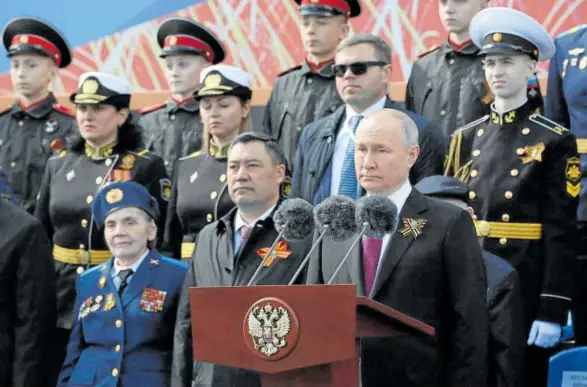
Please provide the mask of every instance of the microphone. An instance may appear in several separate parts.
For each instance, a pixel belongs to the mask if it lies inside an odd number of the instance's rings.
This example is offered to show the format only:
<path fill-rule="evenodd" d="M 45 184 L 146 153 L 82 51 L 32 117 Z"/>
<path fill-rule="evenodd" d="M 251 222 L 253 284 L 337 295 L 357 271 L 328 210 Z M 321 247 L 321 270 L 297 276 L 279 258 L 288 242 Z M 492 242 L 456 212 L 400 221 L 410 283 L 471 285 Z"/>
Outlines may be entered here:
<path fill-rule="evenodd" d="M 315 228 L 315 223 L 312 211 L 313 209 L 311 204 L 304 200 L 299 198 L 284 200 L 275 213 L 273 217 L 274 225 L 279 234 L 246 286 L 251 286 L 257 278 L 265 264 L 271 256 L 280 241 L 284 239 L 289 241 L 303 239 L 311 235 Z"/>
<path fill-rule="evenodd" d="M 314 210 L 314 215 L 315 221 L 321 233 L 302 262 L 290 281 L 287 285 L 293 285 L 302 271 L 309 261 L 312 254 L 326 234 L 335 241 L 342 241 L 348 239 L 356 232 L 357 228 L 355 217 L 356 208 L 355 204 L 349 197 L 342 195 L 336 195 L 328 198 L 316 206 Z"/>
<path fill-rule="evenodd" d="M 362 228 L 349 250 L 340 263 L 331 277 L 327 284 L 330 285 L 349 257 L 352 251 L 364 235 L 375 238 L 383 238 L 385 234 L 394 232 L 398 223 L 398 210 L 395 204 L 387 197 L 378 195 L 371 195 L 360 198 L 357 203 L 357 207 L 355 219 L 357 226 Z"/>

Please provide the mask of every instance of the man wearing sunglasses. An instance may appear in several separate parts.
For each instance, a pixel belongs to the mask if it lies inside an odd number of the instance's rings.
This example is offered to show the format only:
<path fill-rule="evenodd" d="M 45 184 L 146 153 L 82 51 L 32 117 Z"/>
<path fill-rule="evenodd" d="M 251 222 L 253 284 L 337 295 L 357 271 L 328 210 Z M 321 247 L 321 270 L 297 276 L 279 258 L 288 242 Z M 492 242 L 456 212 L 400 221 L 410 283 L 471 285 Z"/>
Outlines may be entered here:
<path fill-rule="evenodd" d="M 286 157 L 290 169 L 295 157 L 297 147 L 302 130 L 306 125 L 335 111 L 343 102 L 336 91 L 335 78 L 332 68 L 337 45 L 347 36 L 349 29 L 348 19 L 358 16 L 361 12 L 360 0 L 295 0 L 300 7 L 300 32 L 306 58 L 303 63 L 280 74 L 274 84 L 270 100 L 266 106 L 263 131 L 277 140 Z"/>
<path fill-rule="evenodd" d="M 391 76 L 391 49 L 387 43 L 374 35 L 366 34 L 359 34 L 344 40 L 337 48 L 333 70 L 336 77 L 336 88 L 345 105 L 340 107 L 333 113 L 306 126 L 302 133 L 294 164 L 292 191 L 291 196 L 302 198 L 316 205 L 331 195 L 342 194 L 355 199 L 362 196 L 363 192 L 357 183 L 354 166 L 354 134 L 360 121 L 369 114 L 384 108 L 389 108 L 406 112 L 403 106 L 392 101 L 387 97 L 387 93 Z M 424 177 L 436 174 L 442 170 L 445 145 L 440 130 L 434 125 L 422 117 L 411 112 L 406 113 L 416 122 L 419 132 L 420 155 L 410 173 L 410 181 L 414 184 Z"/>

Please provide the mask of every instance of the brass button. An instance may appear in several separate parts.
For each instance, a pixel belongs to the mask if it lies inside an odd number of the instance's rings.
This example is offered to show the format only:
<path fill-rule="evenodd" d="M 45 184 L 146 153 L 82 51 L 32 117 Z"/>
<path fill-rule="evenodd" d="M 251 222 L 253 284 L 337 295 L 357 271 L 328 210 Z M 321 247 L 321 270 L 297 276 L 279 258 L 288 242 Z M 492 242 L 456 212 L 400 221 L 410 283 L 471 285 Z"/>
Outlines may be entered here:
<path fill-rule="evenodd" d="M 82 219 L 81 221 L 81 225 L 84 229 L 85 228 L 88 226 L 88 221 L 86 219 Z"/>
<path fill-rule="evenodd" d="M 15 167 L 16 166 L 16 162 L 13 161 L 10 163 L 11 167 Z"/>
<path fill-rule="evenodd" d="M 503 222 L 509 222 L 510 218 L 509 214 L 503 214 L 501 218 Z"/>
<path fill-rule="evenodd" d="M 530 134 L 530 130 L 529 128 L 525 128 L 522 130 L 522 134 L 525 135 L 526 135 Z"/>
<path fill-rule="evenodd" d="M 105 164 L 107 166 L 111 166 L 112 162 L 112 160 L 110 159 L 106 159 Z"/>
<path fill-rule="evenodd" d="M 76 271 L 78 275 L 80 275 L 84 272 L 84 268 L 80 266 L 80 267 L 77 268 Z"/>
<path fill-rule="evenodd" d="M 522 148 L 517 148 L 516 152 L 518 156 L 519 155 L 523 155 L 524 153 L 524 149 Z"/>
<path fill-rule="evenodd" d="M 476 177 L 478 175 L 478 171 L 476 170 L 472 170 L 470 174 L 471 177 Z"/>
<path fill-rule="evenodd" d="M 513 197 L 513 193 L 510 191 L 506 191 L 504 195 L 505 198 L 507 199 L 511 199 Z"/>
<path fill-rule="evenodd" d="M 479 151 L 481 150 L 476 149 L 478 150 L 474 150 L 472 153 L 473 156 L 475 157 L 479 156 L 481 152 Z"/>
<path fill-rule="evenodd" d="M 24 122 L 22 121 L 18 121 L 18 126 L 22 127 L 24 124 Z"/>
<path fill-rule="evenodd" d="M 491 227 L 488 221 L 480 221 L 477 225 L 477 229 L 479 236 L 481 236 L 485 237 L 490 235 Z"/>
<path fill-rule="evenodd" d="M 115 377 L 119 375 L 119 373 L 118 369 L 114 368 L 112 371 L 112 376 Z"/>
<path fill-rule="evenodd" d="M 102 183 L 103 180 L 104 179 L 100 176 L 96 178 L 96 184 L 99 185 Z"/>
<path fill-rule="evenodd" d="M 213 192 L 210 194 L 210 198 L 213 200 L 216 199 L 217 195 L 217 192 L 213 191 L 215 192 Z"/>
<path fill-rule="evenodd" d="M 225 182 L 227 177 L 226 174 L 222 174 L 219 178 L 220 182 Z"/>
<path fill-rule="evenodd" d="M 474 191 L 470 191 L 469 194 L 469 199 L 473 200 L 474 199 L 476 198 L 476 193 Z"/>
<path fill-rule="evenodd" d="M 121 328 L 122 326 L 122 321 L 120 320 L 116 320 L 115 325 L 117 328 Z"/>
<path fill-rule="evenodd" d="M 115 352 L 120 352 L 121 349 L 121 345 L 116 345 L 115 348 Z"/>
<path fill-rule="evenodd" d="M 512 177 L 518 176 L 519 172 L 519 170 L 517 169 L 512 169 L 510 173 Z"/>
<path fill-rule="evenodd" d="M 80 244 L 79 247 L 81 249 L 85 249 L 85 245 L 84 244 Z"/>
<path fill-rule="evenodd" d="M 479 129 L 477 132 L 477 136 L 479 137 L 483 136 L 484 132 L 484 131 L 483 129 Z"/>
<path fill-rule="evenodd" d="M 300 126 L 299 125 L 296 129 L 297 132 L 301 132 L 302 131 L 302 127 Z"/>
<path fill-rule="evenodd" d="M 507 238 L 501 238 L 500 237 L 499 242 L 501 245 L 506 245 L 507 243 Z"/>
<path fill-rule="evenodd" d="M 212 222 L 213 219 L 213 215 L 211 214 L 207 214 L 206 219 L 208 223 Z"/>
<path fill-rule="evenodd" d="M 472 215 L 473 220 L 477 220 L 478 219 L 477 215 Z"/>
<path fill-rule="evenodd" d="M 87 204 L 91 204 L 93 200 L 93 196 L 89 195 L 86 199 Z"/>

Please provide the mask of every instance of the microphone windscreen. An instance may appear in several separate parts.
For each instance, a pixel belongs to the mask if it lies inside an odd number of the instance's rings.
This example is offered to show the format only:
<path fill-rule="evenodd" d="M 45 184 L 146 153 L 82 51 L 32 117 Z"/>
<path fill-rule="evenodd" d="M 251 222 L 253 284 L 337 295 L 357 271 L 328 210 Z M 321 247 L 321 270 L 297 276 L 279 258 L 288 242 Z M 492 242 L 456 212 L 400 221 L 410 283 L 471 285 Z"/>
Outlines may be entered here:
<path fill-rule="evenodd" d="M 398 221 L 398 210 L 395 204 L 387 197 L 378 195 L 363 196 L 357 203 L 356 220 L 358 227 L 368 226 L 364 235 L 375 238 L 382 238 L 387 233 L 391 233 L 396 229 Z"/>
<path fill-rule="evenodd" d="M 288 199 L 282 202 L 274 214 L 273 219 L 275 227 L 278 232 L 284 231 L 283 238 L 289 241 L 303 239 L 311 235 L 315 228 L 315 223 L 313 215 L 313 206 L 305 200 L 298 198 L 293 199 Z"/>
<path fill-rule="evenodd" d="M 342 195 L 334 195 L 317 205 L 314 210 L 315 219 L 319 229 L 323 229 L 326 225 L 330 226 L 327 228 L 326 235 L 336 241 L 341 241 L 349 239 L 357 230 L 357 224 L 355 220 L 356 206 L 354 202 L 349 197 Z"/>

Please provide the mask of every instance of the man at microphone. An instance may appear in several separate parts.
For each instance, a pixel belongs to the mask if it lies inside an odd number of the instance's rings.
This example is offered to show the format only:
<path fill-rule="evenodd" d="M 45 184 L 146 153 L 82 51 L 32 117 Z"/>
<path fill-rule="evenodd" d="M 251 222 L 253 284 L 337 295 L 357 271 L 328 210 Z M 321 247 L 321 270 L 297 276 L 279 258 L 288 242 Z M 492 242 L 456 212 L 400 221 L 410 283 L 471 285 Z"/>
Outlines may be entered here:
<path fill-rule="evenodd" d="M 368 194 L 386 196 L 396 205 L 399 212 L 398 224 L 394 232 L 379 239 L 364 237 L 360 246 L 353 250 L 346 264 L 335 276 L 332 283 L 355 283 L 358 296 L 367 296 L 385 305 L 431 325 L 436 329 L 435 339 L 400 337 L 389 339 L 365 339 L 361 346 L 361 381 L 363 387 L 381 386 L 390 384 L 404 387 L 421 386 L 485 386 L 487 378 L 488 315 L 485 303 L 486 280 L 483 259 L 470 215 L 460 208 L 423 195 L 411 187 L 408 179 L 409 173 L 419 154 L 418 131 L 415 123 L 404 113 L 390 109 L 384 109 L 366 117 L 359 126 L 356 136 L 355 163 L 358 181 Z M 343 257 L 351 247 L 355 238 L 342 242 L 335 242 L 326 237 L 311 259 L 306 280 L 311 284 L 328 283 Z"/>
<path fill-rule="evenodd" d="M 210 387 L 261 387 L 259 375 L 252 371 L 193 361 L 189 296 L 189 288 L 197 286 L 247 286 L 278 235 L 274 225 L 274 215 L 285 205 L 282 189 L 286 173 L 286 158 L 276 142 L 264 133 L 248 132 L 237 136 L 232 142 L 227 159 L 227 190 L 236 207 L 225 216 L 203 228 L 199 234 L 181 295 L 175 332 L 171 387 L 205 386 Z M 311 232 L 307 238 L 297 241 L 281 240 L 254 279 L 252 285 L 287 285 L 311 247 Z M 293 220 L 291 229 L 308 227 Z"/>

